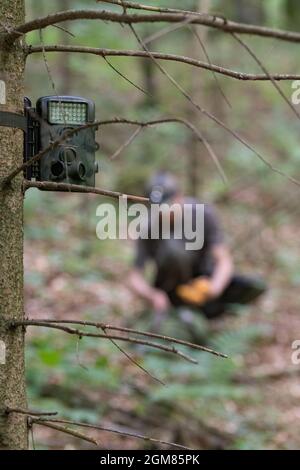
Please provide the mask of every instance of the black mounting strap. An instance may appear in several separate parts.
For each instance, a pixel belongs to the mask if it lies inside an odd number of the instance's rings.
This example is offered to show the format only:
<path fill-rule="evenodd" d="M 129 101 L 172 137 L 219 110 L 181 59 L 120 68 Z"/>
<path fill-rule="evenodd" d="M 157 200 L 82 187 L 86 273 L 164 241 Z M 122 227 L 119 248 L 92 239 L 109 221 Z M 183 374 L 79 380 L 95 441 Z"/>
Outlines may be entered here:
<path fill-rule="evenodd" d="M 5 111 L 0 111 L 0 126 L 2 126 L 21 129 L 25 132 L 27 132 L 27 118 L 23 115 L 17 113 Z"/>

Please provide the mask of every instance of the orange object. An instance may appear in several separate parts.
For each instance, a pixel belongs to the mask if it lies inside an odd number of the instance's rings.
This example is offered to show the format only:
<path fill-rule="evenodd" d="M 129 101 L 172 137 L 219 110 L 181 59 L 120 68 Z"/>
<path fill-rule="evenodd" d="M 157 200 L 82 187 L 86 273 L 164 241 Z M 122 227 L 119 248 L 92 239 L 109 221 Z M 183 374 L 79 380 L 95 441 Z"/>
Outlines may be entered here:
<path fill-rule="evenodd" d="M 209 280 L 202 278 L 198 278 L 188 284 L 181 285 L 177 287 L 176 291 L 178 295 L 183 301 L 188 303 L 197 305 L 201 305 L 208 301 L 211 296 L 211 284 Z"/>

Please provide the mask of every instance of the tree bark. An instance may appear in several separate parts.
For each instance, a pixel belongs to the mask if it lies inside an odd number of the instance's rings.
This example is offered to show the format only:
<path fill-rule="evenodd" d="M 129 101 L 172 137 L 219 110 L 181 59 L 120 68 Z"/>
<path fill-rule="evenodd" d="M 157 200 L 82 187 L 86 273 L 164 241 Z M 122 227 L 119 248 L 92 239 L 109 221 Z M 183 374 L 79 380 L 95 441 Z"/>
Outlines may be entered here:
<path fill-rule="evenodd" d="M 27 431 L 26 416 L 14 413 L 5 413 L 4 408 L 26 408 L 25 374 L 24 363 L 24 332 L 21 328 L 9 329 L 6 322 L 15 319 L 20 319 L 24 318 L 23 297 L 23 210 L 22 175 L 18 175 L 11 183 L 0 192 L 0 449 L 27 449 Z M 1 87 L 0 102 L 0 110 L 21 111 L 23 107 L 23 98 L 24 94 L 23 85 L 25 57 L 19 39 L 13 45 L 5 44 L 0 35 L 0 83 Z M 22 163 L 23 155 L 23 133 L 19 130 L 0 126 L 0 179 L 8 175 L 11 170 Z M 0 0 L 0 13 L 1 29 L 9 29 L 24 21 L 24 0 Z"/>
<path fill-rule="evenodd" d="M 257 24 L 261 24 L 265 21 L 264 14 L 264 7 L 263 2 L 252 1 L 246 0 L 235 0 L 234 4 L 235 12 L 235 17 L 237 21 L 241 21 L 247 23 L 251 23 L 253 22 Z"/>
<path fill-rule="evenodd" d="M 203 182 L 203 168 L 204 166 L 203 147 L 199 142 L 195 135 L 191 135 L 188 141 L 188 146 L 187 144 L 189 158 L 188 173 L 187 175 L 188 179 L 188 191 L 190 195 L 196 197 L 199 195 L 199 191 Z M 203 75 L 192 73 L 191 75 L 190 94 L 196 102 L 201 103 L 205 108 L 205 92 L 203 91 L 205 86 L 205 79 Z M 205 13 L 209 12 L 210 4 L 210 0 L 196 0 L 192 10 L 197 11 L 201 13 Z M 187 115 L 190 122 L 197 127 L 199 126 L 199 112 L 188 104 Z M 190 50 L 197 50 L 201 51 L 199 43 L 195 37 L 191 36 Z M 203 29 L 201 32 L 199 29 L 199 36 L 205 45 L 208 30 Z M 201 173 L 202 177 L 200 177 L 200 169 L 202 169 Z"/>
<path fill-rule="evenodd" d="M 62 54 L 58 61 L 58 67 L 60 79 L 60 87 L 59 93 L 63 95 L 69 95 L 71 90 L 72 74 L 70 64 L 70 55 L 66 54 Z M 56 3 L 58 3 L 57 10 L 62 10 L 64 11 L 72 9 L 73 3 L 68 0 L 60 0 Z M 70 45 L 70 35 L 65 31 L 61 30 L 59 36 L 59 43 Z M 67 22 L 62 25 L 68 29 L 68 24 Z"/>

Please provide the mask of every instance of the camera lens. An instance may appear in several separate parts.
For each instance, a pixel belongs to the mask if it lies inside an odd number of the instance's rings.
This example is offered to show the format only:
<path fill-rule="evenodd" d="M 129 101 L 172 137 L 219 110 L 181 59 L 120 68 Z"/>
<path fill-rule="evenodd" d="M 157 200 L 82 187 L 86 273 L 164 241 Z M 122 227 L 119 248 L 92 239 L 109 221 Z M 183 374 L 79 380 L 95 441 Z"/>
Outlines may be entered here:
<path fill-rule="evenodd" d="M 64 167 L 63 163 L 59 161 L 56 161 L 51 164 L 51 172 L 53 176 L 55 179 L 62 178 L 64 174 Z"/>
<path fill-rule="evenodd" d="M 85 180 L 87 171 L 86 172 L 86 167 L 81 161 L 79 162 L 74 161 L 74 162 L 67 167 L 67 174 L 74 180 Z"/>
<path fill-rule="evenodd" d="M 82 164 L 84 163 L 79 163 L 78 168 L 78 174 L 81 180 L 82 178 L 82 181 L 85 177 L 86 173 L 86 169 L 84 165 Z"/>
<path fill-rule="evenodd" d="M 63 162 L 69 165 L 70 165 L 75 161 L 76 157 L 76 151 L 72 148 L 63 148 L 59 153 L 59 159 Z"/>

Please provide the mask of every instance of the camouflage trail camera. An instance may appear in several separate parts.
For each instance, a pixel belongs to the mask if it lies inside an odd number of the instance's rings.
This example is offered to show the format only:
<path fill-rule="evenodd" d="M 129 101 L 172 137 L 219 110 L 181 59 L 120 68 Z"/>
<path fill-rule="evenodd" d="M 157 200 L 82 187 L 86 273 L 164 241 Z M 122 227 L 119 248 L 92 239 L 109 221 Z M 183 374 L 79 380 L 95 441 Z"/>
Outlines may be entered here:
<path fill-rule="evenodd" d="M 24 161 L 28 160 L 34 155 L 48 147 L 53 142 L 57 140 L 68 130 L 72 130 L 95 121 L 95 106 L 93 101 L 78 97 L 70 96 L 47 96 L 38 99 L 34 110 L 29 99 L 25 98 L 25 113 L 27 117 L 27 131 L 25 135 L 25 150 Z M 78 131 L 65 140 L 56 148 L 50 151 L 31 166 L 27 167 L 25 177 L 29 180 L 76 184 L 84 186 L 95 186 L 95 175 L 98 171 L 98 166 L 95 160 L 95 153 L 98 149 L 98 145 L 95 140 L 96 126 Z"/>

